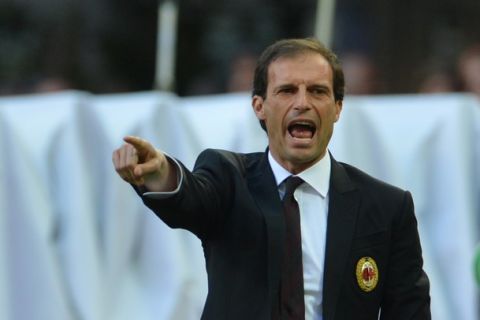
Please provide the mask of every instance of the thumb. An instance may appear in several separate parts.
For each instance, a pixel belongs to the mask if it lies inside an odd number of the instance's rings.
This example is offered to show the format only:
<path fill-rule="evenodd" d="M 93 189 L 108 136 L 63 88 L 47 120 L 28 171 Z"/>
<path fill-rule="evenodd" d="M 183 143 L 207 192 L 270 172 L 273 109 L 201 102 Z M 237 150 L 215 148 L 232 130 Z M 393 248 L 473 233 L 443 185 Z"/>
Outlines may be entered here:
<path fill-rule="evenodd" d="M 159 159 L 158 158 L 154 158 L 144 163 L 138 164 L 135 167 L 133 172 L 136 177 L 140 177 L 151 174 L 161 173 L 161 164 Z"/>

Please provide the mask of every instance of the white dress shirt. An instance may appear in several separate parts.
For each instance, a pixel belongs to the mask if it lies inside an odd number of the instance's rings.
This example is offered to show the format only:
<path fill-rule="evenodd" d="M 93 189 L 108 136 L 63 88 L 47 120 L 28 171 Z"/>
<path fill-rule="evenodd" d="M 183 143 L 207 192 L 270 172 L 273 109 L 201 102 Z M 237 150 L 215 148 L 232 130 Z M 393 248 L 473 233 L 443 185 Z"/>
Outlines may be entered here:
<path fill-rule="evenodd" d="M 298 174 L 304 181 L 294 192 L 294 196 L 299 206 L 301 225 L 302 248 L 305 302 L 305 320 L 322 320 L 322 303 L 323 279 L 328 207 L 328 196 L 331 166 L 329 153 L 326 151 L 326 155 L 319 161 L 311 167 Z M 270 165 L 274 174 L 281 198 L 283 198 L 285 191 L 285 185 L 283 181 L 292 174 L 277 162 L 269 152 L 268 157 Z"/>

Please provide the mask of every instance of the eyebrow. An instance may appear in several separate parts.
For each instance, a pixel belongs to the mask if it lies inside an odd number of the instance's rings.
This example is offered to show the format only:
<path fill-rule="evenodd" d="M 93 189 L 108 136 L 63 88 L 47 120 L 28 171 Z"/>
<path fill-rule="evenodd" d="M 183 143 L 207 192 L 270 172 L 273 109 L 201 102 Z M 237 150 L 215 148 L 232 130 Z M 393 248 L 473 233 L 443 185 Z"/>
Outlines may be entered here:
<path fill-rule="evenodd" d="M 313 88 L 317 89 L 321 89 L 325 90 L 330 91 L 330 87 L 326 85 L 322 84 L 314 84 L 307 86 L 307 89 L 311 89 Z"/>
<path fill-rule="evenodd" d="M 328 85 L 320 84 L 312 84 L 307 86 L 307 90 L 316 89 L 321 89 L 327 91 L 334 91 Z M 274 88 L 274 92 L 277 92 L 283 89 L 286 89 L 297 88 L 298 86 L 292 83 L 285 83 L 287 84 L 282 84 Z"/>
<path fill-rule="evenodd" d="M 282 84 L 277 86 L 273 88 L 275 92 L 283 89 L 287 89 L 296 87 L 295 85 L 290 83 L 285 83 L 287 84 Z"/>

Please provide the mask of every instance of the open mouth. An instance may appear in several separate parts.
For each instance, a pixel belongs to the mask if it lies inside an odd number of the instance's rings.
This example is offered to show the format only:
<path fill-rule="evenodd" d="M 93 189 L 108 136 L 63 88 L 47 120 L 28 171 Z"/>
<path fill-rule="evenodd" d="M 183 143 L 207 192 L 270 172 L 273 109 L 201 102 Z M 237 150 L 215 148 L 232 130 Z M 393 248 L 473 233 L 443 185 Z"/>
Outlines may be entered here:
<path fill-rule="evenodd" d="M 316 127 L 314 123 L 309 121 L 294 121 L 288 125 L 288 131 L 293 138 L 302 139 L 312 139 L 316 131 Z"/>

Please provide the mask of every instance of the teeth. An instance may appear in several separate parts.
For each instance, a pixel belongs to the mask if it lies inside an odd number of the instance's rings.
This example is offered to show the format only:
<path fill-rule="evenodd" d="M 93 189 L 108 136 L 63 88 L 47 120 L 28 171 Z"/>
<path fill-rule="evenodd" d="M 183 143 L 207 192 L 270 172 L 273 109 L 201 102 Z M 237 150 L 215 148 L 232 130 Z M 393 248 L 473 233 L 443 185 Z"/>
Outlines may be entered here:
<path fill-rule="evenodd" d="M 314 125 L 312 123 L 304 121 L 297 121 L 299 122 L 294 122 L 290 124 L 290 126 L 297 125 L 302 125 L 307 126 L 313 128 L 314 128 Z"/>
<path fill-rule="evenodd" d="M 297 122 L 299 123 L 295 123 L 297 124 L 309 126 L 313 126 L 309 123 L 305 122 Z"/>

